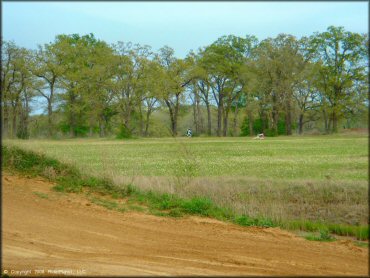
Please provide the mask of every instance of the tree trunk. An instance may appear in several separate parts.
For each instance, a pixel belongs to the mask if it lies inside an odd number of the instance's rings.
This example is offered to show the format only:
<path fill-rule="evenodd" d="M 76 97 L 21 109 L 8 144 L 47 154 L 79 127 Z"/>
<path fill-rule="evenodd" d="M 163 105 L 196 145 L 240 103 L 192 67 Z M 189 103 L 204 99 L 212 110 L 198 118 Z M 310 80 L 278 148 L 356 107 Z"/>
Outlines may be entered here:
<path fill-rule="evenodd" d="M 3 114 L 2 121 L 3 119 L 2 126 L 2 134 L 5 139 L 9 134 L 9 108 L 6 102 L 3 100 L 2 106 L 3 104 L 3 111 L 2 109 Z"/>
<path fill-rule="evenodd" d="M 76 99 L 73 91 L 72 90 L 69 94 L 70 104 L 69 103 L 70 109 L 69 121 L 70 127 L 70 137 L 74 138 L 75 136 L 76 138 L 76 131 L 75 133 L 76 123 L 76 117 L 74 109 Z"/>
<path fill-rule="evenodd" d="M 170 113 L 171 127 L 172 136 L 177 136 L 177 123 L 178 105 L 178 99 L 175 104 L 173 108 L 169 100 L 165 100 L 165 102 L 168 107 Z"/>
<path fill-rule="evenodd" d="M 279 115 L 277 114 L 279 114 L 277 106 L 277 98 L 275 93 L 273 93 L 272 102 L 273 107 L 272 108 L 272 124 L 271 128 L 277 136 L 278 132 L 278 127 L 277 129 Z"/>
<path fill-rule="evenodd" d="M 278 132 L 278 119 L 279 117 L 278 112 L 275 106 L 273 107 L 272 116 L 272 124 L 271 128 L 277 136 Z"/>
<path fill-rule="evenodd" d="M 174 114 L 173 129 L 173 135 L 176 136 L 177 136 L 177 122 L 179 107 L 179 100 L 177 95 L 176 100 L 176 102 Z"/>
<path fill-rule="evenodd" d="M 124 125 L 129 132 L 131 129 L 130 127 L 131 123 L 131 117 L 129 116 L 131 112 L 128 111 L 124 119 Z"/>
<path fill-rule="evenodd" d="M 265 131 L 268 127 L 268 117 L 265 111 L 262 111 L 261 114 L 261 129 L 263 129 L 257 132 L 265 133 Z"/>
<path fill-rule="evenodd" d="M 217 136 L 221 137 L 222 121 L 223 104 L 223 97 L 220 93 L 218 106 L 217 121 Z"/>
<path fill-rule="evenodd" d="M 292 135 L 292 118 L 291 105 L 290 98 L 287 102 L 286 107 L 286 135 Z"/>
<path fill-rule="evenodd" d="M 29 136 L 29 132 L 28 128 L 29 124 L 29 110 L 30 112 L 29 106 L 29 102 L 28 95 L 26 95 L 25 102 L 25 106 L 24 123 L 24 129 L 25 135 L 28 140 Z"/>
<path fill-rule="evenodd" d="M 201 110 L 200 103 L 200 98 L 198 93 L 197 96 L 196 101 L 197 117 L 197 133 L 203 133 L 204 131 L 204 124 Z"/>
<path fill-rule="evenodd" d="M 247 113 L 248 118 L 249 122 L 249 132 L 250 136 L 254 136 L 253 119 L 252 111 L 250 110 L 248 110 Z"/>
<path fill-rule="evenodd" d="M 101 138 L 105 137 L 105 120 L 103 117 L 99 122 L 99 135 Z"/>
<path fill-rule="evenodd" d="M 300 136 L 303 132 L 303 123 L 304 115 L 302 112 L 299 116 L 299 124 L 298 122 L 299 130 L 299 131 Z"/>
<path fill-rule="evenodd" d="M 228 126 L 228 119 L 229 109 L 227 108 L 224 114 L 224 118 L 223 120 L 224 124 L 223 129 L 223 136 L 225 137 L 227 136 Z"/>
<path fill-rule="evenodd" d="M 144 134 L 144 124 L 143 120 L 142 107 L 142 102 L 140 102 L 139 105 L 139 117 L 140 131 L 140 135 L 143 136 Z"/>
<path fill-rule="evenodd" d="M 234 113 L 233 128 L 233 136 L 236 136 L 237 130 L 238 118 L 237 120 L 238 112 L 238 106 L 236 106 Z"/>
<path fill-rule="evenodd" d="M 71 115 L 70 120 L 70 137 L 73 138 L 76 136 L 74 126 L 75 128 L 74 119 L 74 115 Z"/>
<path fill-rule="evenodd" d="M 148 106 L 148 109 L 146 115 L 145 130 L 144 135 L 147 137 L 148 136 L 149 122 L 151 112 L 151 108 L 150 110 Z"/>
<path fill-rule="evenodd" d="M 17 137 L 21 139 L 28 139 L 28 110 L 29 112 L 28 98 L 26 93 L 25 91 L 25 96 L 23 106 L 21 105 L 19 111 L 19 125 L 17 131 Z"/>
<path fill-rule="evenodd" d="M 336 111 L 335 113 L 335 109 L 332 114 L 332 133 L 337 133 L 338 131 L 338 117 Z"/>
<path fill-rule="evenodd" d="M 323 114 L 325 129 L 325 133 L 329 133 L 329 127 L 328 116 L 326 110 L 323 110 Z"/>
<path fill-rule="evenodd" d="M 53 133 L 52 120 L 52 102 L 50 98 L 47 98 L 48 106 L 48 136 L 51 137 L 52 137 Z"/>
<path fill-rule="evenodd" d="M 16 107 L 13 107 L 12 120 L 12 132 L 11 137 L 14 138 L 15 138 L 16 134 L 17 126 L 17 118 Z"/>
<path fill-rule="evenodd" d="M 206 104 L 207 110 L 207 132 L 208 136 L 211 136 L 212 135 L 211 118 L 211 112 L 209 103 L 207 100 Z"/>
<path fill-rule="evenodd" d="M 195 98 L 195 93 L 194 95 L 193 110 L 193 124 L 195 127 L 195 132 L 197 133 L 199 132 L 198 127 L 199 129 L 198 124 L 198 111 L 196 106 L 197 106 Z"/>

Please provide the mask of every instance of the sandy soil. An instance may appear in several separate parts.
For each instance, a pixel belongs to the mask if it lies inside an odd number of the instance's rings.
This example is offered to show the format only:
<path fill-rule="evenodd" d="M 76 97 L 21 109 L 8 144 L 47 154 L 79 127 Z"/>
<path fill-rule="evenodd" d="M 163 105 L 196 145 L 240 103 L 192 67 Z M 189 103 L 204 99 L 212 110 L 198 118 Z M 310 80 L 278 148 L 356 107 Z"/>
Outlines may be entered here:
<path fill-rule="evenodd" d="M 38 274 L 101 275 L 284 275 L 368 275 L 368 249 L 357 247 L 347 240 L 327 243 L 308 241 L 288 232 L 273 228 L 246 228 L 205 218 L 191 217 L 176 219 L 159 217 L 133 212 L 123 213 L 109 210 L 90 203 L 84 195 L 56 193 L 50 190 L 52 184 L 40 178 L 30 179 L 3 173 L 2 182 L 2 272 L 7 271 L 9 275 Z"/>

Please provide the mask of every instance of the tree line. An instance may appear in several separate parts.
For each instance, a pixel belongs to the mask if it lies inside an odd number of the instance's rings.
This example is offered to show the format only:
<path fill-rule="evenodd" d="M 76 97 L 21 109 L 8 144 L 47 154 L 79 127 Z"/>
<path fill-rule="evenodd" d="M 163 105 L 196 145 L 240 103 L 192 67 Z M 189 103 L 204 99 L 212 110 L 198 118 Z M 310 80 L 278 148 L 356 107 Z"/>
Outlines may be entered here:
<path fill-rule="evenodd" d="M 31 115 L 31 103 L 35 102 L 39 106 L 42 98 L 47 118 L 46 135 L 51 138 L 59 131 L 71 137 L 99 134 L 102 138 L 115 133 L 120 137 L 139 136 L 149 136 L 153 112 L 164 111 L 168 115 L 170 132 L 174 136 L 179 135 L 178 124 L 181 111 L 187 108 L 192 114 L 192 127 L 196 134 L 227 136 L 252 135 L 263 132 L 270 136 L 281 134 L 291 135 L 294 131 L 301 134 L 308 123 L 322 122 L 325 134 L 338 132 L 340 123 L 365 113 L 368 109 L 368 35 L 346 31 L 343 27 L 329 26 L 326 31 L 298 39 L 290 34 L 283 34 L 260 41 L 253 35 L 242 37 L 231 35 L 221 37 L 211 44 L 189 52 L 185 59 L 176 58 L 172 48 L 165 46 L 155 52 L 150 46 L 120 42 L 110 45 L 91 34 L 82 36 L 77 34 L 56 36 L 54 41 L 32 50 L 17 46 L 14 42 L 2 41 L 1 81 L 2 133 L 5 138 L 29 138 L 29 126 Z"/>

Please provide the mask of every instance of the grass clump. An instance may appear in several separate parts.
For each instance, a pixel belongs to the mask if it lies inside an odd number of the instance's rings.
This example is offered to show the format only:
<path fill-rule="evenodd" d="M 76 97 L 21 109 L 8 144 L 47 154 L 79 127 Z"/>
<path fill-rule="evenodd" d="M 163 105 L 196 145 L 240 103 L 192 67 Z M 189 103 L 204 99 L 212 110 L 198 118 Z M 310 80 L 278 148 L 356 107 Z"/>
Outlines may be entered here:
<path fill-rule="evenodd" d="M 243 215 L 235 218 L 233 222 L 242 226 L 251 226 L 270 227 L 275 227 L 278 225 L 271 220 L 272 219 L 260 218 L 251 218 L 245 215 Z"/>
<path fill-rule="evenodd" d="M 215 208 L 211 200 L 207 198 L 203 197 L 196 197 L 189 200 L 186 200 L 182 202 L 180 207 L 183 211 L 184 212 L 189 214 L 193 214 L 205 216 L 210 216 L 212 215 L 211 211 Z"/>
<path fill-rule="evenodd" d="M 352 236 L 359 240 L 364 240 L 369 239 L 369 229 L 368 225 L 350 226 L 351 225 L 338 224 L 315 222 L 307 220 L 297 220 L 295 221 L 287 221 L 279 223 L 278 226 L 290 230 L 299 230 L 311 232 L 314 232 L 326 230 L 330 233 L 335 234 L 341 236 Z"/>
<path fill-rule="evenodd" d="M 330 235 L 329 230 L 322 230 L 320 231 L 319 232 L 319 236 L 313 235 L 307 235 L 305 238 L 308 240 L 314 241 L 318 241 L 329 242 L 337 240 L 332 236 Z"/>

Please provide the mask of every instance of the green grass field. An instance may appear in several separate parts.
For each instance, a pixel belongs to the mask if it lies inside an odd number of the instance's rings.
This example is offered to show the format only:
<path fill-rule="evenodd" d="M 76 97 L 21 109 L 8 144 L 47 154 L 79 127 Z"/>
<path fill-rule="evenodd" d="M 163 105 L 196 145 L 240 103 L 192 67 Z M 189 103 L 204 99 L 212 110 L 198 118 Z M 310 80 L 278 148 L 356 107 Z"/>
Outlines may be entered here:
<path fill-rule="evenodd" d="M 84 173 L 98 177 L 107 177 L 113 180 L 118 186 L 132 184 L 145 191 L 151 190 L 163 193 L 175 194 L 183 198 L 208 197 L 218 206 L 227 208 L 241 215 L 266 218 L 276 221 L 292 221 L 298 223 L 309 221 L 324 223 L 354 225 L 366 225 L 368 220 L 368 137 L 357 135 L 337 136 L 287 137 L 268 138 L 264 140 L 253 140 L 249 138 L 180 138 L 119 140 L 97 139 L 47 140 L 3 140 L 4 145 L 15 145 L 24 149 L 35 151 L 75 166 Z"/>

